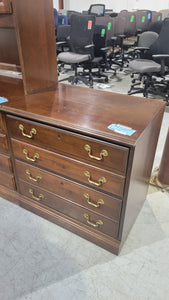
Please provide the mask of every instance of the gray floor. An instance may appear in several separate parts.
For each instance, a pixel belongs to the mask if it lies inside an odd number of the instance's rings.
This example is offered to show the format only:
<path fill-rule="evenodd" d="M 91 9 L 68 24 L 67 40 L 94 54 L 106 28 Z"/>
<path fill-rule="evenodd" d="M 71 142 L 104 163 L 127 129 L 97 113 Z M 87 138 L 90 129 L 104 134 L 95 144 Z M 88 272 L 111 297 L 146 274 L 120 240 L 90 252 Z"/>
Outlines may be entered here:
<path fill-rule="evenodd" d="M 150 186 L 148 194 L 143 207 L 118 257 L 62 228 L 43 219 L 1 198 L 0 199 L 0 300 L 41 300 L 122 300 L 165 300 L 169 299 L 169 194 L 154 187 Z M 116 92 L 126 93 L 129 87 L 130 77 L 120 72 L 117 78 L 113 78 L 110 82 L 111 87 L 108 86 L 96 87 Z M 169 114 L 166 107 L 153 168 L 159 165 L 166 136 L 169 125 Z"/>

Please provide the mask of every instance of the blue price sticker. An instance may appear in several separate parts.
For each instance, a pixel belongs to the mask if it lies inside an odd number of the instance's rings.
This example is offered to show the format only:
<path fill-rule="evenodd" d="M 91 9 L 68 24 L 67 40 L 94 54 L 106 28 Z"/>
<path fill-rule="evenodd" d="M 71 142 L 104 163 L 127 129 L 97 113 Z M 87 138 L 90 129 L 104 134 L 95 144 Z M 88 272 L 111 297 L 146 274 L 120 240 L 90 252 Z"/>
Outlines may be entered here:
<path fill-rule="evenodd" d="M 3 103 L 8 102 L 8 99 L 4 98 L 5 97 L 0 97 L 0 104 Z"/>
<path fill-rule="evenodd" d="M 120 133 L 121 134 L 130 136 L 136 132 L 137 131 L 129 127 L 119 124 L 112 124 L 108 126 L 108 130 L 109 129 L 117 133 Z"/>

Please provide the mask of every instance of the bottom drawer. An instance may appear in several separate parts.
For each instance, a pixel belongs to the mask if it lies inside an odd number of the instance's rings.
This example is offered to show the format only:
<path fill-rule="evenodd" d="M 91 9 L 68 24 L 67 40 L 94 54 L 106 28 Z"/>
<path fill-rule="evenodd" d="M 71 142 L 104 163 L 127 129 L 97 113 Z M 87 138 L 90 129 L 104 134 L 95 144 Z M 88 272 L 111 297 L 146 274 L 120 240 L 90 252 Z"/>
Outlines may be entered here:
<path fill-rule="evenodd" d="M 1 185 L 13 190 L 16 189 L 15 186 L 15 181 L 13 176 L 5 173 L 4 172 L 0 172 L 0 185 Z"/>
<path fill-rule="evenodd" d="M 20 190 L 21 194 L 41 204 L 45 205 L 79 221 L 89 226 L 94 229 L 116 238 L 118 234 L 118 231 L 119 223 L 106 218 L 103 216 L 96 213 L 94 213 L 84 208 L 54 194 L 38 188 L 23 181 L 20 181 Z"/>

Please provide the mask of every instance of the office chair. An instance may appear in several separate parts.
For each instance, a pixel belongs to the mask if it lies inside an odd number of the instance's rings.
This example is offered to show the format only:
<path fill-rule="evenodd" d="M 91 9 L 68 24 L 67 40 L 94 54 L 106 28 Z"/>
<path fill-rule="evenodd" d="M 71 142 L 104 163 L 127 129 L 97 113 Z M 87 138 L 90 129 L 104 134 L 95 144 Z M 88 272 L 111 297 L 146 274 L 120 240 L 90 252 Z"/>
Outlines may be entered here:
<path fill-rule="evenodd" d="M 131 95 L 137 93 L 143 93 L 143 97 L 148 97 L 149 94 L 160 95 L 164 98 L 168 106 L 169 94 L 169 80 L 168 76 L 169 58 L 169 19 L 167 18 L 163 21 L 163 25 L 159 35 L 155 42 L 150 46 L 150 50 L 152 59 L 137 59 L 130 62 L 129 65 L 130 69 L 135 73 L 139 74 L 139 79 L 140 85 L 137 89 L 134 83 L 131 87 L 128 93 Z"/>
<path fill-rule="evenodd" d="M 105 5 L 103 4 L 91 4 L 89 8 L 88 13 L 90 15 L 92 14 L 96 16 L 104 16 L 105 12 Z"/>
<path fill-rule="evenodd" d="M 106 47 L 107 33 L 107 26 L 103 25 L 95 25 L 93 40 L 94 48 L 94 56 L 92 60 L 91 61 L 82 63 L 83 68 L 83 72 L 80 72 L 79 75 L 85 77 L 90 75 L 90 72 L 92 76 L 91 80 L 94 81 L 103 81 L 107 83 L 108 81 L 108 76 L 102 72 L 107 68 L 107 52 L 109 49 L 109 47 Z M 89 86 L 93 87 L 93 84 Z"/>
<path fill-rule="evenodd" d="M 71 17 L 70 43 L 70 50 L 72 51 L 67 52 L 63 52 L 58 55 L 58 62 L 70 65 L 74 68 L 74 76 L 69 77 L 68 80 L 73 84 L 77 83 L 80 80 L 84 82 L 86 84 L 90 84 L 88 85 L 93 86 L 93 80 L 91 72 L 91 63 L 88 64 L 89 72 L 88 81 L 83 77 L 78 74 L 78 67 L 81 66 L 82 68 L 82 63 L 86 62 L 90 62 L 93 60 L 94 56 L 94 50 L 93 39 L 95 24 L 95 16 L 91 15 L 79 15 L 73 14 Z M 68 78 L 64 79 L 65 80 Z"/>
<path fill-rule="evenodd" d="M 135 45 L 137 41 L 137 39 L 136 32 L 137 34 L 136 27 L 136 16 L 134 12 L 122 11 L 120 14 L 125 20 L 124 34 L 125 36 L 123 43 L 123 47 L 126 49 Z"/>
<path fill-rule="evenodd" d="M 108 82 L 108 76 L 104 74 L 100 71 L 102 70 L 103 71 L 106 69 L 108 69 L 107 56 L 107 52 L 108 52 L 110 48 L 108 47 L 107 46 L 107 35 L 108 29 L 107 25 L 95 25 L 94 35 L 93 39 L 94 47 L 94 58 L 92 61 L 92 68 L 93 68 L 97 67 L 98 71 L 92 72 L 93 77 L 97 77 L 96 80 L 99 79 L 103 80 L 106 82 Z"/>
<path fill-rule="evenodd" d="M 125 17 L 124 19 L 123 15 L 119 14 L 117 17 L 113 18 L 114 22 L 114 36 L 111 37 L 112 45 L 113 50 L 110 56 L 111 62 L 111 69 L 115 70 L 113 66 L 114 65 L 115 65 L 119 66 L 120 70 L 122 70 L 125 64 L 126 60 L 124 50 L 123 43 L 125 36 L 124 32 L 125 30 Z"/>

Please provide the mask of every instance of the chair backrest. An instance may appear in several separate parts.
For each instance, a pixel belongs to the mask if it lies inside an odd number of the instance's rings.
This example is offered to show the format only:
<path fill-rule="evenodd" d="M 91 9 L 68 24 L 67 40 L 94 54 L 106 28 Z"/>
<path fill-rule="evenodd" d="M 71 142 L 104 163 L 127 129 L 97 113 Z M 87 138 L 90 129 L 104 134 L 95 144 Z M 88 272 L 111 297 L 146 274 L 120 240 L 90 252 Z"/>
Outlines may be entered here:
<path fill-rule="evenodd" d="M 115 36 L 114 35 L 114 29 L 115 23 L 114 18 L 111 18 L 110 16 L 106 16 L 106 15 L 102 17 L 96 17 L 96 25 L 103 25 L 107 27 L 106 42 L 107 46 L 109 46 L 113 43 L 111 41 L 111 37 Z"/>
<path fill-rule="evenodd" d="M 162 19 L 162 13 L 161 12 L 153 11 L 152 12 L 151 22 L 161 21 Z"/>
<path fill-rule="evenodd" d="M 95 25 L 93 41 L 94 45 L 94 56 L 97 57 L 103 56 L 105 54 L 99 49 L 106 47 L 107 33 L 107 26 L 103 25 Z"/>
<path fill-rule="evenodd" d="M 152 55 L 153 54 L 169 54 L 169 18 L 166 18 L 163 22 L 163 24 L 157 40 L 153 43 L 151 47 L 150 47 Z M 166 59 L 166 65 L 169 66 L 169 59 Z"/>
<path fill-rule="evenodd" d="M 81 15 L 81 13 L 77 11 L 72 10 L 68 10 L 67 13 L 68 20 L 68 24 L 71 25 L 71 19 L 72 15 L 75 15 L 73 14 L 77 15 Z M 88 14 L 88 13 L 87 12 L 87 14 Z"/>
<path fill-rule="evenodd" d="M 94 52 L 93 47 L 91 48 L 83 48 L 87 45 L 89 45 L 93 44 L 93 38 L 95 26 L 95 16 L 93 15 L 77 15 L 73 14 L 71 18 L 71 22 L 70 41 L 70 47 L 72 52 L 82 54 L 89 54 L 93 56 Z"/>
<path fill-rule="evenodd" d="M 122 16 L 125 20 L 125 25 L 124 34 L 128 37 L 137 35 L 136 34 L 136 17 L 135 12 L 123 11 L 122 10 L 119 14 L 119 16 Z"/>
<path fill-rule="evenodd" d="M 65 25 L 69 24 L 68 23 L 68 19 L 67 15 L 58 15 L 58 26 Z"/>
<path fill-rule="evenodd" d="M 125 18 L 122 16 L 118 15 L 117 17 L 113 18 L 115 23 L 114 24 L 114 36 L 122 35 L 124 34 L 125 26 Z"/>
<path fill-rule="evenodd" d="M 136 16 L 136 30 L 141 30 L 142 32 L 147 30 L 149 25 L 151 22 L 151 18 L 152 14 L 151 11 L 147 10 L 138 10 L 135 12 Z"/>
<path fill-rule="evenodd" d="M 159 35 L 158 34 L 158 33 L 150 31 L 146 31 L 144 32 L 140 35 L 138 43 L 138 47 L 150 47 L 157 39 Z"/>
<path fill-rule="evenodd" d="M 59 26 L 57 32 L 57 41 L 65 41 L 69 36 L 70 38 L 70 33 L 71 27 L 70 25 L 62 25 L 64 26 Z"/>
<path fill-rule="evenodd" d="M 88 14 L 93 14 L 99 16 L 103 16 L 105 13 L 105 4 L 91 4 L 89 10 L 88 9 Z"/>

